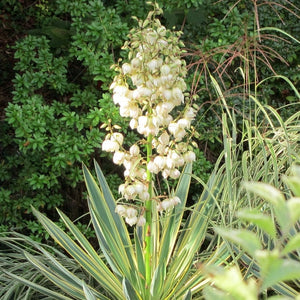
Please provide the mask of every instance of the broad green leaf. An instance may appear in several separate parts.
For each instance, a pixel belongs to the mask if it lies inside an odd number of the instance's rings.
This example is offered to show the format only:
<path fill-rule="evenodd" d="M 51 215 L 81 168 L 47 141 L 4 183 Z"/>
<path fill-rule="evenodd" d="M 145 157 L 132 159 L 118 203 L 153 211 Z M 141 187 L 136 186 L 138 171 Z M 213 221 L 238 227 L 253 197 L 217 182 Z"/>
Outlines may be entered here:
<path fill-rule="evenodd" d="M 79 299 L 83 298 L 83 293 L 81 287 L 81 283 L 79 279 L 66 269 L 57 262 L 53 265 L 49 262 L 53 262 L 53 258 L 48 254 L 44 253 L 49 260 L 48 265 L 51 267 L 47 267 L 37 259 L 33 256 L 26 252 L 25 253 L 26 257 L 40 272 L 56 285 L 64 291 L 69 295 Z"/>
<path fill-rule="evenodd" d="M 188 291 L 184 296 L 183 300 L 192 300 L 192 295 L 191 290 L 188 290 Z"/>
<path fill-rule="evenodd" d="M 288 242 L 285 246 L 282 252 L 283 254 L 287 254 L 294 251 L 300 251 L 300 233 L 297 233 L 297 234 L 291 237 L 290 238 Z"/>
<path fill-rule="evenodd" d="M 150 292 L 154 300 L 155 299 L 161 299 L 161 291 L 162 291 L 166 275 L 166 267 L 164 263 L 158 265 L 153 275 L 152 281 L 150 287 Z"/>
<path fill-rule="evenodd" d="M 123 278 L 122 284 L 123 288 L 123 291 L 126 298 L 126 300 L 143 300 L 137 293 L 133 287 L 130 283 L 126 278 Z"/>
<path fill-rule="evenodd" d="M 82 285 L 84 293 L 86 300 L 97 300 L 95 296 L 94 296 L 92 292 L 89 288 L 85 283 L 86 282 L 82 281 Z"/>
<path fill-rule="evenodd" d="M 187 164 L 183 170 L 176 188 L 175 195 L 180 198 L 181 202 L 177 205 L 174 208 L 170 214 L 166 216 L 167 219 L 162 226 L 162 235 L 160 243 L 159 256 L 158 264 L 167 264 L 173 251 L 174 246 L 177 239 L 178 233 L 180 228 L 183 215 L 185 207 L 190 185 L 192 168 L 192 164 Z"/>
<path fill-rule="evenodd" d="M 144 286 L 145 284 L 145 265 L 143 251 L 142 246 L 136 230 L 134 233 L 135 246 L 136 250 L 137 264 L 138 268 L 137 269 L 138 275 L 141 279 L 141 285 Z"/>
<path fill-rule="evenodd" d="M 168 272 L 171 276 L 166 275 L 165 288 L 162 298 L 170 297 L 173 295 L 177 295 L 177 291 L 181 293 L 182 287 L 186 287 L 184 293 L 193 286 L 186 286 L 187 279 L 187 275 L 189 272 L 196 253 L 199 250 L 207 232 L 208 220 L 213 213 L 216 200 L 215 198 L 219 191 L 219 187 L 217 183 L 221 183 L 223 176 L 218 177 L 214 172 L 210 178 L 207 184 L 203 183 L 205 190 L 202 194 L 199 200 L 194 207 L 178 237 L 173 254 L 173 259 Z M 176 286 L 174 289 L 174 280 L 176 282 Z"/>
<path fill-rule="evenodd" d="M 54 223 L 45 216 L 33 208 L 33 212 L 37 217 L 47 231 L 57 243 L 65 249 L 86 271 L 93 277 L 98 281 L 98 283 L 102 286 L 113 295 L 117 297 L 122 295 L 122 290 L 117 278 L 115 276 L 101 259 L 96 261 L 90 254 L 86 252 L 81 248 L 60 228 Z"/>
<path fill-rule="evenodd" d="M 289 211 L 286 204 L 285 199 L 282 193 L 271 185 L 260 182 L 253 182 L 249 183 L 244 183 L 245 188 L 249 191 L 250 191 L 259 196 L 268 202 L 273 206 L 276 217 L 282 230 L 285 232 L 289 229 L 290 225 L 290 221 L 289 223 L 290 218 Z"/>
<path fill-rule="evenodd" d="M 225 229 L 221 228 L 217 227 L 219 228 L 215 228 L 216 232 L 225 239 L 234 243 L 241 246 L 247 252 L 252 255 L 258 250 L 262 249 L 262 246 L 259 239 L 256 235 L 256 234 L 245 229 Z"/>
<path fill-rule="evenodd" d="M 239 211 L 237 214 L 238 217 L 252 223 L 256 225 L 267 233 L 273 238 L 277 237 L 276 236 L 276 229 L 273 221 L 271 217 L 265 215 L 261 212 L 256 210 L 251 210 L 246 209 Z"/>
<path fill-rule="evenodd" d="M 16 275 L 12 273 L 2 270 L 4 273 L 8 275 L 12 278 L 19 281 L 28 286 L 47 296 L 51 297 L 52 299 L 61 300 L 73 300 L 73 298 L 70 298 L 61 294 L 50 290 L 46 288 L 45 287 L 28 280 L 27 280 L 22 277 Z"/>
<path fill-rule="evenodd" d="M 103 175 L 97 163 L 95 163 L 96 170 L 101 186 L 101 190 L 87 168 L 83 165 L 83 171 L 87 188 L 90 198 L 89 198 L 91 206 L 91 214 L 94 213 L 93 222 L 97 235 L 102 241 L 101 247 L 104 253 L 111 256 L 110 260 L 107 256 L 108 261 L 114 261 L 113 266 L 116 268 L 115 264 L 117 264 L 117 268 L 121 270 L 124 276 L 133 282 L 136 281 L 136 274 L 135 270 L 136 262 L 134 259 L 134 252 L 128 232 L 123 221 L 118 214 L 115 213 L 115 202 Z M 105 240 L 105 245 L 106 249 L 102 248 Z"/>
<path fill-rule="evenodd" d="M 272 286 L 282 281 L 286 281 L 298 279 L 300 278 L 300 262 L 294 260 L 288 259 L 284 259 L 280 258 L 278 251 L 275 250 L 271 252 L 269 251 L 258 251 L 256 254 L 256 258 L 258 262 L 261 269 L 261 275 L 262 281 L 261 292 Z"/>

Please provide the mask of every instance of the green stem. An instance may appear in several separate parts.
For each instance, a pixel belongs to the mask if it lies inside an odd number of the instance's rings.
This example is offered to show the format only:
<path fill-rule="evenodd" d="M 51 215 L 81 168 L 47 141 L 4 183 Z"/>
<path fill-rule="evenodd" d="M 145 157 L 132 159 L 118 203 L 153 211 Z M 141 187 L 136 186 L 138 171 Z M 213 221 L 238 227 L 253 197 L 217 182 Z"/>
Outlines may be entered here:
<path fill-rule="evenodd" d="M 149 300 L 150 297 L 150 287 L 152 276 L 151 262 L 152 258 L 152 234 L 151 230 L 152 226 L 152 202 L 153 204 L 152 198 L 153 194 L 152 189 L 152 174 L 151 172 L 147 170 L 147 176 L 148 188 L 149 196 L 150 194 L 149 200 L 146 201 L 145 206 L 146 211 L 145 212 L 145 217 L 146 221 L 144 231 L 144 250 L 145 260 L 146 282 L 146 293 Z M 152 135 L 150 134 L 148 135 L 146 149 L 147 147 L 147 163 L 151 160 L 152 152 Z"/>

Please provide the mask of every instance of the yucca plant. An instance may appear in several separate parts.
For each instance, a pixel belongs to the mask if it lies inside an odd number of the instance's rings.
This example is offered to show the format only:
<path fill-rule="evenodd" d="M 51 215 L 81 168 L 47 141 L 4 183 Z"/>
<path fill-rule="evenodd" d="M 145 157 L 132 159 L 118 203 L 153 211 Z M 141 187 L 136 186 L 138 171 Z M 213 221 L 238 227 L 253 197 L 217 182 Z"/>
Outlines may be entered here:
<path fill-rule="evenodd" d="M 102 126 L 109 131 L 101 147 L 105 151 L 112 152 L 114 164 L 125 166 L 125 183 L 120 186 L 121 198 L 116 201 L 113 196 L 98 164 L 95 162 L 98 184 L 84 165 L 83 172 L 88 192 L 88 202 L 92 223 L 98 239 L 100 254 L 91 245 L 80 231 L 63 212 L 58 211 L 61 218 L 72 235 L 73 239 L 48 218 L 33 208 L 34 213 L 54 240 L 75 260 L 92 280 L 89 281 L 74 274 L 62 263 L 43 248 L 39 249 L 48 260 L 43 261 L 26 251 L 25 256 L 43 275 L 61 289 L 60 293 L 4 270 L 5 274 L 16 279 L 50 297 L 58 299 L 191 299 L 192 294 L 202 289 L 207 282 L 193 264 L 195 255 L 204 241 L 218 190 L 219 174 L 213 173 L 207 185 L 206 191 L 193 208 L 187 220 L 183 220 L 191 177 L 192 162 L 195 158 L 190 133 L 191 123 L 196 113 L 187 94 L 183 94 L 186 88 L 184 79 L 186 72 L 185 62 L 181 59 L 180 34 L 167 30 L 155 16 L 163 12 L 154 4 L 154 10 L 150 13 L 145 21 L 138 21 L 139 28 L 132 30 L 124 47 L 128 52 L 129 62 L 114 66 L 118 74 L 111 86 L 114 103 L 120 105 L 120 116 L 131 118 L 130 125 L 132 130 L 136 129 L 141 136 L 141 140 L 126 150 L 123 141 L 123 134 L 115 131 L 120 128 L 109 123 Z M 169 185 L 165 194 L 159 195 L 155 187 L 156 177 L 167 181 L 178 180 L 177 187 L 172 189 Z M 212 255 L 208 255 L 207 261 L 216 264 L 227 259 L 228 255 L 223 247 L 219 247 Z M 178 170 L 186 164 L 182 173 Z M 134 228 L 129 230 L 126 223 Z"/>
<path fill-rule="evenodd" d="M 25 276 L 14 267 L 1 270 L 1 281 L 7 283 L 12 278 L 43 294 L 46 299 L 185 299 L 200 298 L 202 289 L 210 283 L 201 267 L 203 263 L 217 265 L 226 263 L 228 259 L 238 263 L 239 257 L 246 261 L 244 253 L 220 241 L 219 235 L 212 235 L 211 224 L 236 227 L 241 226 L 234 213 L 244 205 L 262 207 L 261 201 L 252 202 L 246 193 L 241 193 L 239 185 L 244 177 L 251 180 L 272 179 L 275 183 L 284 168 L 288 168 L 298 154 L 295 150 L 298 114 L 286 122 L 282 121 L 278 130 L 270 118 L 270 130 L 261 132 L 261 128 L 246 123 L 241 143 L 236 143 L 235 117 L 228 106 L 223 117 L 224 152 L 220 156 L 207 184 L 203 183 L 204 191 L 194 206 L 187 210 L 186 203 L 192 173 L 193 149 L 189 132 L 195 113 L 188 96 L 184 94 L 185 84 L 183 79 L 186 72 L 184 62 L 180 59 L 179 34 L 166 30 L 154 16 L 162 12 L 156 6 L 145 21 L 139 21 L 139 28 L 132 31 L 125 46 L 130 62 L 116 66 L 117 76 L 112 85 L 114 102 L 119 105 L 121 116 L 131 118 L 130 127 L 137 130 L 142 136 L 141 140 L 126 150 L 118 126 L 113 126 L 109 123 L 102 126 L 109 132 L 102 146 L 103 150 L 112 152 L 114 162 L 125 167 L 125 183 L 120 186 L 121 199 L 114 199 L 99 165 L 95 161 L 96 181 L 84 165 L 83 170 L 88 192 L 88 201 L 91 219 L 97 236 L 99 248 L 95 249 L 67 216 L 63 212 L 58 211 L 73 239 L 44 215 L 33 209 L 34 213 L 52 237 L 72 258 L 61 259 L 59 254 L 49 251 L 40 245 L 32 245 L 39 253 L 24 250 L 26 259 L 43 275 L 44 281 L 39 281 L 36 276 Z M 169 180 L 178 179 L 177 187 L 173 189 L 168 185 L 168 191 L 160 196 L 154 186 L 158 179 Z M 9 284 L 9 290 L 1 294 L 8 300 L 14 287 Z M 280 133 L 281 143 L 277 144 L 274 135 Z M 243 152 L 242 145 L 246 142 L 250 150 Z M 69 266 L 75 263 L 79 268 L 75 271 Z M 257 101 L 260 112 L 267 112 Z M 184 170 L 180 173 L 179 168 L 185 164 Z M 276 159 L 281 155 L 282 161 Z"/>

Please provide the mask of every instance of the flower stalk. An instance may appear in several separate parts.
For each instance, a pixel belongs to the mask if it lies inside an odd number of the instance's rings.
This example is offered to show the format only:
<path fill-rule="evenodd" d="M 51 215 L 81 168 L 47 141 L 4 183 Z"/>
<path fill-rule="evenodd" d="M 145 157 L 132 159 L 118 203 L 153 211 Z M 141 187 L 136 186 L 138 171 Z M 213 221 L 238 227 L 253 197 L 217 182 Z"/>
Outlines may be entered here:
<path fill-rule="evenodd" d="M 145 260 L 146 284 L 146 288 L 149 292 L 150 285 L 151 283 L 152 273 L 151 267 L 152 251 L 153 247 L 152 246 L 152 234 L 151 230 L 152 224 L 152 219 L 153 191 L 152 174 L 147 168 L 147 178 L 148 186 L 149 200 L 146 201 L 145 206 L 145 215 L 146 215 L 145 219 L 146 221 L 144 231 L 144 244 Z M 147 141 L 146 147 L 147 149 L 147 163 L 151 162 L 152 152 L 152 134 L 149 134 Z"/>
<path fill-rule="evenodd" d="M 172 193 L 162 196 L 154 194 L 154 180 L 156 175 L 166 179 L 176 179 L 181 175 L 179 170 L 187 162 L 195 161 L 195 156 L 187 134 L 195 115 L 194 109 L 190 107 L 190 103 L 184 104 L 186 85 L 184 79 L 187 73 L 185 63 L 180 57 L 182 52 L 179 39 L 181 34 L 167 30 L 156 17 L 163 12 L 155 3 L 154 11 L 150 12 L 145 21 L 139 21 L 139 27 L 132 30 L 129 36 L 129 41 L 125 43 L 124 48 L 128 50 L 129 62 L 114 66 L 118 74 L 111 85 L 114 103 L 120 106 L 120 116 L 130 118 L 129 128 L 137 131 L 141 136 L 141 140 L 127 150 L 123 145 L 123 135 L 107 125 L 107 130 L 109 131 L 102 145 L 103 150 L 114 153 L 113 158 L 114 163 L 125 166 L 124 172 L 125 182 L 118 188 L 121 195 L 120 203 L 116 208 L 116 212 L 131 226 L 135 225 L 144 227 L 143 234 L 143 248 L 145 268 L 145 294 L 147 299 L 151 299 L 150 292 L 150 287 L 156 263 L 155 259 L 156 243 L 158 243 L 157 220 L 158 213 L 164 214 L 182 201 Z M 145 145 L 146 154 L 140 149 L 140 145 Z"/>

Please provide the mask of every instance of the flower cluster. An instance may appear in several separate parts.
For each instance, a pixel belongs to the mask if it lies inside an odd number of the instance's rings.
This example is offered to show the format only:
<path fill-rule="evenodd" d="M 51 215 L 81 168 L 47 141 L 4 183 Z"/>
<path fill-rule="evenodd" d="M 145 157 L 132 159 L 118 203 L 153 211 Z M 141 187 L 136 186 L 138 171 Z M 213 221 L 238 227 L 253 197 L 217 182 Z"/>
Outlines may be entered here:
<path fill-rule="evenodd" d="M 145 219 L 143 216 L 139 216 L 138 218 L 138 213 L 136 209 L 132 207 L 123 205 L 117 205 L 115 210 L 120 216 L 124 217 L 126 222 L 131 226 L 135 224 L 136 224 L 139 226 L 143 226 L 145 223 Z"/>
<path fill-rule="evenodd" d="M 181 34 L 171 32 L 161 25 L 158 19 L 152 19 L 151 14 L 144 23 L 140 22 L 140 28 L 131 31 L 130 38 L 124 47 L 129 49 L 130 62 L 116 67 L 118 74 L 111 85 L 114 103 L 120 107 L 120 116 L 130 118 L 130 127 L 143 136 L 143 140 L 138 144 L 132 145 L 128 151 L 122 147 L 123 137 L 120 133 L 108 133 L 102 145 L 102 150 L 114 153 L 113 158 L 114 163 L 125 167 L 125 183 L 119 187 L 119 191 L 126 200 L 135 200 L 146 201 L 150 198 L 147 172 L 154 174 L 161 173 L 163 177 L 177 179 L 180 175 L 179 169 L 187 162 L 195 161 L 195 155 L 186 139 L 187 133 L 195 116 L 195 110 L 188 106 L 183 106 L 185 98 L 184 93 L 186 85 L 183 79 L 186 75 L 185 61 L 180 58 L 181 52 L 179 38 Z M 136 209 L 117 206 L 117 212 L 131 225 L 139 223 Z M 181 202 L 176 196 L 158 203 L 158 210 L 167 210 Z M 151 140 L 151 156 L 144 160 L 140 147 Z M 180 108 L 180 113 L 176 114 L 176 108 Z"/>

